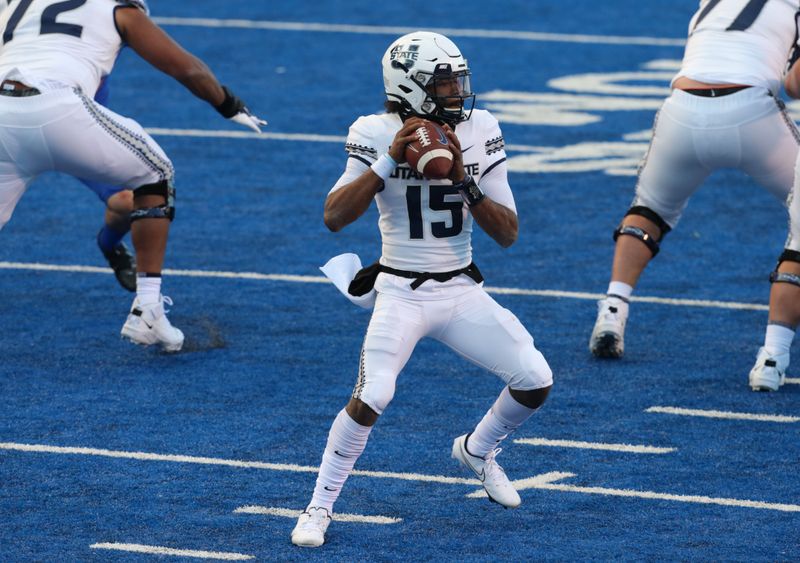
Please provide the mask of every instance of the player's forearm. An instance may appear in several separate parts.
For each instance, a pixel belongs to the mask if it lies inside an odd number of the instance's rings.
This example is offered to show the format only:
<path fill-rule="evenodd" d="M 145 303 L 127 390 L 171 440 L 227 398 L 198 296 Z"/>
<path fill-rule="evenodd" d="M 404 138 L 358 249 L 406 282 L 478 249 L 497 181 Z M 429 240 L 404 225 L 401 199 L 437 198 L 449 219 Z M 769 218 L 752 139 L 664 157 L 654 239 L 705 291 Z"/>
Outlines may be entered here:
<path fill-rule="evenodd" d="M 171 75 L 197 97 L 206 101 L 213 106 L 216 107 L 224 101 L 225 95 L 219 82 L 210 70 L 203 62 L 197 59 L 196 59 L 182 68 L 175 70 Z"/>
<path fill-rule="evenodd" d="M 324 223 L 331 231 L 336 232 L 353 222 L 366 212 L 382 184 L 380 178 L 369 170 L 354 181 L 329 195 L 326 199 L 324 213 Z"/>
<path fill-rule="evenodd" d="M 506 248 L 512 245 L 516 240 L 518 236 L 518 221 L 517 216 L 514 212 L 502 205 L 495 202 L 486 196 L 481 202 L 470 208 L 470 210 L 476 223 L 494 240 L 501 246 Z"/>
<path fill-rule="evenodd" d="M 788 95 L 794 98 L 800 98 L 800 62 L 796 62 L 790 69 L 787 74 L 784 81 L 785 89 Z"/>

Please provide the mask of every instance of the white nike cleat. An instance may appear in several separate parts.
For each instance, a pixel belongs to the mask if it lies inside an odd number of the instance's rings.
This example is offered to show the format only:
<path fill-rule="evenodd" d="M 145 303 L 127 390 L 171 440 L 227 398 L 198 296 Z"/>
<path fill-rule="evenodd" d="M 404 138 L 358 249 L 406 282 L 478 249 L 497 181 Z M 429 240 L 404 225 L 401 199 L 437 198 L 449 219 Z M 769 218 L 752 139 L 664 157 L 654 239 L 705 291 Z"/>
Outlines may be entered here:
<path fill-rule="evenodd" d="M 138 298 L 134 299 L 129 315 L 121 331 L 121 337 L 139 345 L 161 344 L 162 348 L 168 352 L 176 352 L 180 350 L 184 341 L 184 335 L 180 330 L 171 325 L 166 316 L 167 312 L 164 308 L 164 304 L 172 305 L 172 299 L 161 295 L 157 303 L 145 306 L 139 304 Z"/>
<path fill-rule="evenodd" d="M 779 387 L 784 384 L 790 358 L 789 354 L 783 354 L 775 356 L 771 356 L 762 346 L 759 350 L 755 364 L 749 374 L 749 384 L 753 391 L 778 391 Z"/>
<path fill-rule="evenodd" d="M 291 534 L 291 540 L 294 545 L 304 547 L 318 547 L 324 544 L 326 531 L 332 519 L 328 510 L 321 507 L 308 507 L 299 517 L 296 525 Z"/>
<path fill-rule="evenodd" d="M 509 480 L 501 466 L 496 462 L 495 457 L 501 452 L 500 448 L 494 450 L 485 458 L 474 456 L 467 451 L 466 445 L 469 434 L 464 434 L 453 441 L 452 457 L 473 471 L 481 482 L 491 501 L 499 504 L 507 508 L 515 508 L 521 504 L 521 498 Z"/>
<path fill-rule="evenodd" d="M 621 358 L 624 353 L 624 332 L 628 314 L 629 306 L 627 302 L 617 296 L 608 296 L 598 302 L 598 315 L 590 338 L 589 349 L 594 356 L 604 358 Z"/>

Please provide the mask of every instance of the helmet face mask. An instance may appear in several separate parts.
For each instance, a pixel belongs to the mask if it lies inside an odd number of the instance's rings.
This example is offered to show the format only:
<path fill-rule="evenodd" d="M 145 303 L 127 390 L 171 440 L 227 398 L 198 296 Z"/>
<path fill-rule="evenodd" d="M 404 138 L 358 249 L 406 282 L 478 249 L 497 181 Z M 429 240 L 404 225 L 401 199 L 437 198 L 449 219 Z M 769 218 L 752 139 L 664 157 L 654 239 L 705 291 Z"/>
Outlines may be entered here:
<path fill-rule="evenodd" d="M 382 60 L 384 84 L 388 100 L 399 104 L 401 118 L 415 115 L 454 127 L 457 123 L 469 119 L 474 105 L 475 96 L 472 92 L 470 84 L 470 73 L 467 63 L 456 46 L 447 38 L 439 34 L 428 32 L 414 32 L 398 39 L 389 47 Z"/>

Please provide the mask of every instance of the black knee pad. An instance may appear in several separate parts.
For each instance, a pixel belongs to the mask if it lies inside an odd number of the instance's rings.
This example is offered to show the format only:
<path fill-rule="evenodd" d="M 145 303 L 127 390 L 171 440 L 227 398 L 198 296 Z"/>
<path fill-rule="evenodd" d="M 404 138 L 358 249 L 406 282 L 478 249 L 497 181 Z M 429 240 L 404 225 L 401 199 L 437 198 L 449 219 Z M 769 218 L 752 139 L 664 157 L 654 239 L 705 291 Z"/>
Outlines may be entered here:
<path fill-rule="evenodd" d="M 133 191 L 134 197 L 134 203 L 138 197 L 150 195 L 156 195 L 164 197 L 166 203 L 160 206 L 135 209 L 130 216 L 131 222 L 143 219 L 160 219 L 165 218 L 173 221 L 175 214 L 175 188 L 169 180 L 163 180 L 159 182 L 142 186 Z"/>
<path fill-rule="evenodd" d="M 651 221 L 657 225 L 661 232 L 661 236 L 658 242 L 660 242 L 667 233 L 671 231 L 671 227 L 662 219 L 660 215 L 648 207 L 642 206 L 633 206 L 626 212 L 625 216 L 634 215 L 641 216 Z"/>
<path fill-rule="evenodd" d="M 648 248 L 654 258 L 657 255 L 660 249 L 659 243 L 663 238 L 671 229 L 667 223 L 654 211 L 644 206 L 634 206 L 628 210 L 625 216 L 634 215 L 641 216 L 651 221 L 657 225 L 661 231 L 661 235 L 658 240 L 639 227 L 628 225 L 620 225 L 613 233 L 614 242 L 622 235 L 632 236 L 642 241 Z"/>
<path fill-rule="evenodd" d="M 800 252 L 788 249 L 785 249 L 779 258 L 775 270 L 771 273 L 769 278 L 771 283 L 788 283 L 800 287 L 800 276 L 792 273 L 782 273 L 777 270 L 783 261 L 790 261 L 800 263 Z"/>

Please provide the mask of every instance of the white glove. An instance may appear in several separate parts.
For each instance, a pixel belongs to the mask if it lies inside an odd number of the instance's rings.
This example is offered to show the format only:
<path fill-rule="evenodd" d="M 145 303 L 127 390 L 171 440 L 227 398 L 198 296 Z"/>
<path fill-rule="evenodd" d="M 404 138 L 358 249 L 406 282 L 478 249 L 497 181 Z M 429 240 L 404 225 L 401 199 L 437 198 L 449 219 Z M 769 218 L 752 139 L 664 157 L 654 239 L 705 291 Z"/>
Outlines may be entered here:
<path fill-rule="evenodd" d="M 257 117 L 251 113 L 242 100 L 230 91 L 226 86 L 221 86 L 226 98 L 216 107 L 217 111 L 226 118 L 240 125 L 242 125 L 256 132 L 261 133 L 260 126 L 265 126 L 267 122 Z"/>
<path fill-rule="evenodd" d="M 255 132 L 260 133 L 261 131 L 260 126 L 267 126 L 267 121 L 259 118 L 250 113 L 245 109 L 245 111 L 241 111 L 233 116 L 229 120 L 253 130 Z"/>

